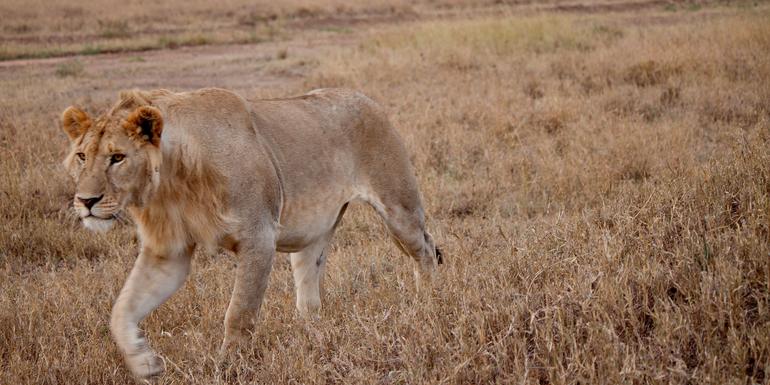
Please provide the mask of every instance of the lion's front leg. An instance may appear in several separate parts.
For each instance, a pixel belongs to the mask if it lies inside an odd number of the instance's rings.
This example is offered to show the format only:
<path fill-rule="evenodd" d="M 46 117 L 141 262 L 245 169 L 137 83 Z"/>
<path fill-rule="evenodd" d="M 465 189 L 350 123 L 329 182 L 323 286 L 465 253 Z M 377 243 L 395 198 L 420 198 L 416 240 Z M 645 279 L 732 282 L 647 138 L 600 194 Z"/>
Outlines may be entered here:
<path fill-rule="evenodd" d="M 159 255 L 144 248 L 138 257 L 132 270 L 113 308 L 111 319 L 111 332 L 116 342 L 123 354 L 129 368 L 134 375 L 140 378 L 144 378 L 158 374 L 164 370 L 162 360 L 149 347 L 146 339 L 138 327 L 139 323 L 152 311 L 168 299 L 183 283 L 189 272 L 192 247 L 186 250 L 169 255 Z"/>
<path fill-rule="evenodd" d="M 275 251 L 275 245 L 274 236 L 270 231 L 265 234 L 254 234 L 241 239 L 237 254 L 239 258 L 232 296 L 225 317 L 225 334 L 223 343 L 220 349 L 220 354 L 223 355 L 231 351 L 233 347 L 247 340 L 249 333 L 253 331 L 263 299 L 272 267 Z"/>

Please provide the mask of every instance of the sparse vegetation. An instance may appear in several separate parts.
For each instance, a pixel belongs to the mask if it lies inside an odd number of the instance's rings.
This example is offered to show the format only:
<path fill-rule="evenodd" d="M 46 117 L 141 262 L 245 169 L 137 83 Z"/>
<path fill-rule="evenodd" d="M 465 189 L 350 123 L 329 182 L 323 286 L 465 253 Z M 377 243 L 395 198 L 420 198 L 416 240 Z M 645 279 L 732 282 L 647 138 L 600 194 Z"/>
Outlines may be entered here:
<path fill-rule="evenodd" d="M 704 2 L 699 9 L 660 6 L 604 14 L 601 7 L 577 14 L 549 13 L 466 20 L 437 20 L 362 28 L 345 35 L 344 46 L 326 43 L 301 44 L 308 36 L 300 34 L 248 57 L 227 57 L 222 46 L 204 61 L 205 47 L 192 48 L 199 61 L 159 60 L 150 51 L 139 60 L 81 57 L 80 73 L 58 75 L 68 61 L 3 68 L 0 79 L 0 267 L 0 384 L 126 383 L 131 381 L 108 332 L 109 311 L 138 249 L 129 224 L 103 236 L 85 232 L 70 213 L 71 183 L 59 165 L 67 141 L 54 122 L 66 105 L 77 104 L 91 111 L 104 110 L 122 89 L 147 84 L 179 90 L 209 86 L 235 87 L 246 97 L 290 96 L 320 87 L 343 86 L 359 89 L 386 106 L 408 146 L 420 181 L 432 233 L 446 254 L 440 280 L 432 293 L 415 294 L 410 263 L 389 241 L 373 212 L 353 206 L 337 233 L 328 266 L 321 320 L 307 322 L 295 317 L 292 275 L 287 260 L 277 260 L 252 346 L 230 361 L 220 362 L 216 354 L 236 260 L 225 254 L 197 256 L 187 285 L 143 323 L 152 344 L 165 356 L 168 372 L 157 382 L 172 384 L 248 383 L 447 384 L 701 383 L 762 384 L 770 380 L 770 75 L 770 9 L 767 5 L 714 7 Z"/>
<path fill-rule="evenodd" d="M 116 0 L 92 0 L 86 5 L 60 1 L 24 0 L 8 0 L 0 3 L 0 12 L 4 17 L 0 29 L 5 33 L 0 36 L 0 61 L 18 59 L 41 58 L 79 54 L 97 54 L 88 47 L 100 47 L 99 53 L 110 53 L 168 48 L 162 42 L 175 41 L 189 41 L 192 36 L 206 36 L 205 41 L 196 44 L 250 44 L 279 39 L 308 29 L 319 33 L 352 34 L 356 25 L 373 23 L 392 24 L 412 20 L 442 18 L 456 18 L 477 13 L 490 14 L 497 12 L 523 14 L 538 12 L 586 12 L 660 9 L 660 1 L 604 0 L 575 5 L 572 0 L 528 1 L 457 0 L 371 0 L 363 1 L 341 0 L 286 0 L 278 2 L 263 0 L 232 0 L 220 1 L 215 8 L 206 0 L 170 1 L 148 3 Z M 541 41 L 542 49 L 552 49 L 554 44 L 575 44 L 568 35 L 557 34 L 547 36 L 555 41 Z M 696 6 L 717 3 L 752 9 L 758 6 L 752 1 L 734 1 L 701 0 Z M 596 33 L 609 39 L 616 38 L 619 29 L 597 24 Z M 667 13 L 676 13 L 692 7 L 692 2 L 666 5 Z M 589 47 L 578 44 L 573 48 L 585 50 Z"/>
<path fill-rule="evenodd" d="M 84 66 L 82 62 L 76 59 L 72 59 L 63 62 L 57 65 L 55 73 L 57 77 L 69 77 L 81 75 L 84 71 Z"/>
<path fill-rule="evenodd" d="M 106 21 L 99 21 L 100 33 L 99 32 L 100 37 L 109 39 L 120 38 L 126 38 L 130 37 L 131 33 L 130 25 L 127 20 L 110 20 Z"/>

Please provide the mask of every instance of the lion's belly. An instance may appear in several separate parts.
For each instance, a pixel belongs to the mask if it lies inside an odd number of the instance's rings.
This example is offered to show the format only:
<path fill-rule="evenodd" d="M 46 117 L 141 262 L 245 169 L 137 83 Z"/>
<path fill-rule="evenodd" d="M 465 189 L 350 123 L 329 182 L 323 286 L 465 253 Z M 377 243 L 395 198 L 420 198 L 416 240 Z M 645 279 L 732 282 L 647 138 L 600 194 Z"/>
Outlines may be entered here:
<path fill-rule="evenodd" d="M 351 194 L 341 189 L 336 191 L 323 191 L 319 189 L 287 200 L 282 210 L 281 215 L 277 247 L 279 252 L 294 252 L 299 251 L 321 239 L 329 235 L 333 228 L 343 206 L 351 200 Z"/>

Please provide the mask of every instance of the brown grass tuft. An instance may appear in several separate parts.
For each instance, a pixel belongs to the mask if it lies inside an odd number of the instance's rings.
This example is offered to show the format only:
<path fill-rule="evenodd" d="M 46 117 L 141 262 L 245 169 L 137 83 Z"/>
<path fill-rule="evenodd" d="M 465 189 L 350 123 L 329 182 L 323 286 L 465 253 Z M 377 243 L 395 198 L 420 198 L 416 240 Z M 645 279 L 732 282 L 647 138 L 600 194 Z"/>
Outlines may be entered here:
<path fill-rule="evenodd" d="M 668 65 L 662 65 L 653 60 L 646 60 L 646 61 L 633 65 L 626 70 L 625 80 L 640 87 L 645 87 L 664 83 L 672 76 L 677 74 L 680 70 L 675 67 Z"/>

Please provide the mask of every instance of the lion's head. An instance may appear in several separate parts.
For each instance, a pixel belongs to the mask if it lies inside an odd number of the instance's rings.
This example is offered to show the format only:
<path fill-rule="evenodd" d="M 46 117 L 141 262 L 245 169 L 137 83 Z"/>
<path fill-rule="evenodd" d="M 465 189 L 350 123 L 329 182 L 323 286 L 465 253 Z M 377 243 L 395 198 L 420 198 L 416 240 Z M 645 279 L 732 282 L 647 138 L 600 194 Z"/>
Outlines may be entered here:
<path fill-rule="evenodd" d="M 69 107 L 62 113 L 61 126 L 70 139 L 70 151 L 64 161 L 65 166 L 77 185 L 74 197 L 74 207 L 86 227 L 95 231 L 106 231 L 111 228 L 117 215 L 127 206 L 141 204 L 143 197 L 151 191 L 156 182 L 160 158 L 160 138 L 163 126 L 163 120 L 159 110 L 149 105 L 138 105 L 130 98 L 123 98 L 123 101 L 93 121 L 87 113 L 76 107 Z"/>

